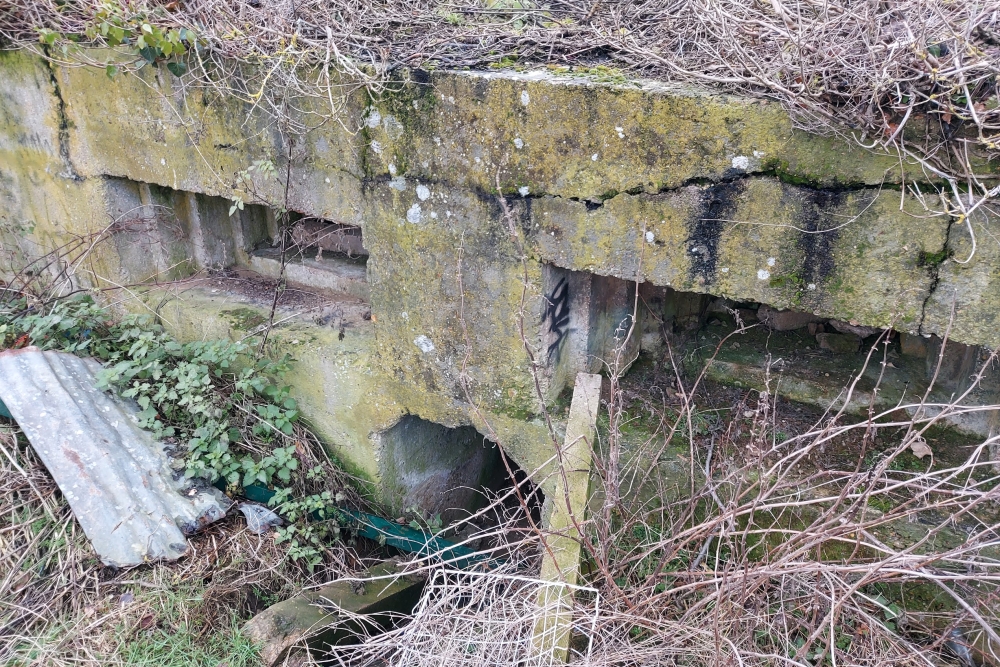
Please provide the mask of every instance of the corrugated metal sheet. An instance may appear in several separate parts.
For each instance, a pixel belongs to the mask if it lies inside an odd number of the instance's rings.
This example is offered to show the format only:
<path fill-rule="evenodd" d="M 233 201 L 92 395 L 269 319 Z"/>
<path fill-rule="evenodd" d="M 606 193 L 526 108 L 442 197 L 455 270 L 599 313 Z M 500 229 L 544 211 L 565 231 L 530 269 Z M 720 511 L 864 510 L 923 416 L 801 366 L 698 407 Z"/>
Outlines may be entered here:
<path fill-rule="evenodd" d="M 160 559 L 175 560 L 189 549 L 184 535 L 223 516 L 229 503 L 225 496 L 211 488 L 192 490 L 190 481 L 172 470 L 164 446 L 134 424 L 135 408 L 96 388 L 94 374 L 100 367 L 99 363 L 63 353 L 29 348 L 0 352 L 0 396 L 63 492 L 86 535 L 105 564 L 127 566 Z"/>

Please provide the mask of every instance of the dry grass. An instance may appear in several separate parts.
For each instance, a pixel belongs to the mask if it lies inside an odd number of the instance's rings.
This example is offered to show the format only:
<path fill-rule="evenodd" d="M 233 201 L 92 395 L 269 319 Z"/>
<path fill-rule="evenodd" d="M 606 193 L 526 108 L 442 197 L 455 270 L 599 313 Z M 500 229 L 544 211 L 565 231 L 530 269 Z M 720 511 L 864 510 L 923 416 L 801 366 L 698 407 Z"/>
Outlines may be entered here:
<path fill-rule="evenodd" d="M 577 592 L 573 665 L 797 665 L 803 667 L 847 665 L 1000 665 L 1000 477 L 987 451 L 996 438 L 947 445 L 933 438 L 933 425 L 961 406 L 927 406 L 913 418 L 897 418 L 905 409 L 858 420 L 835 414 L 821 415 L 781 443 L 776 436 L 777 413 L 786 409 L 771 393 L 741 391 L 727 418 L 707 422 L 693 406 L 706 398 L 698 388 L 682 381 L 676 397 L 651 410 L 640 426 L 621 433 L 618 468 L 609 465 L 608 428 L 615 415 L 602 416 L 594 480 L 600 487 L 586 517 L 576 516 L 589 537 L 584 542 L 586 583 L 598 592 Z M 442 665 L 549 664 L 552 656 L 533 654 L 530 629 L 550 610 L 536 606 L 538 556 L 502 566 L 494 573 L 500 582 L 440 573 L 409 625 L 335 654 L 338 660 L 351 665 L 401 664 Z M 941 449 L 932 461 L 915 459 L 909 447 L 920 436 Z M 546 532 L 532 531 L 517 547 L 531 556 Z M 611 469 L 620 470 L 619 494 L 605 494 Z M 605 404 L 612 413 L 623 408 L 619 398 Z"/>
<path fill-rule="evenodd" d="M 122 570 L 102 566 L 47 471 L 15 428 L 0 426 L 0 622 L 0 665 L 181 665 L 241 667 L 260 664 L 255 649 L 238 631 L 242 622 L 261 609 L 294 594 L 304 586 L 342 576 L 354 563 L 344 546 L 332 545 L 325 565 L 313 576 L 287 562 L 285 546 L 275 544 L 273 534 L 257 535 L 247 530 L 239 512 L 191 538 L 191 554 L 176 562 L 155 564 Z"/>

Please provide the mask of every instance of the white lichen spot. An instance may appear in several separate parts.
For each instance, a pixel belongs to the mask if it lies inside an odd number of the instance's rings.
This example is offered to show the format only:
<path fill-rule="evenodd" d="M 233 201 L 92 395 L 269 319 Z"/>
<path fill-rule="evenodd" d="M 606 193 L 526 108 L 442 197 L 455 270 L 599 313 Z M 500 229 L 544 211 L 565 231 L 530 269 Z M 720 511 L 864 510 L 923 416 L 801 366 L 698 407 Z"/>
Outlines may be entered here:
<path fill-rule="evenodd" d="M 429 167 L 429 162 L 425 161 L 424 160 L 421 164 L 422 167 L 426 169 Z"/>
<path fill-rule="evenodd" d="M 412 105 L 415 110 L 419 110 L 419 101 L 417 100 L 413 100 L 412 103 Z"/>
<path fill-rule="evenodd" d="M 404 321 L 408 321 L 409 317 L 407 311 L 400 312 L 400 316 Z"/>
<path fill-rule="evenodd" d="M 420 205 L 415 203 L 408 210 L 406 216 L 407 221 L 414 224 L 420 224 L 422 221 L 422 210 Z"/>
<path fill-rule="evenodd" d="M 520 149 L 524 147 L 524 143 L 522 139 L 518 137 L 519 138 L 515 138 L 513 142 L 516 148 Z"/>
<path fill-rule="evenodd" d="M 651 231 L 646 231 L 645 234 L 645 238 L 646 242 L 650 244 L 654 243 L 655 239 L 655 234 Z"/>
<path fill-rule="evenodd" d="M 406 181 L 405 177 L 401 176 L 396 176 L 389 181 L 389 187 L 401 192 L 406 190 Z"/>
<path fill-rule="evenodd" d="M 596 153 L 591 156 L 591 160 L 596 162 L 597 161 L 599 156 L 598 153 Z"/>
<path fill-rule="evenodd" d="M 475 157 L 475 162 L 478 164 L 480 164 L 482 161 L 480 157 Z"/>
<path fill-rule="evenodd" d="M 425 335 L 418 335 L 414 340 L 414 344 L 424 353 L 428 353 L 434 351 L 435 347 L 433 343 L 430 338 Z"/>
<path fill-rule="evenodd" d="M 764 269 L 760 269 L 757 273 L 758 280 L 766 280 L 770 278 L 770 272 Z"/>
<path fill-rule="evenodd" d="M 390 175 L 395 176 L 397 171 L 395 164 L 391 163 L 388 166 L 388 170 L 390 174 Z"/>
<path fill-rule="evenodd" d="M 815 290 L 816 288 L 816 284 L 814 283 L 810 283 L 807 285 L 807 289 L 811 291 Z"/>
<path fill-rule="evenodd" d="M 765 154 L 763 151 L 754 150 L 753 152 L 753 156 L 758 159 L 764 158 Z"/>
<path fill-rule="evenodd" d="M 327 177 L 324 179 L 326 184 L 330 184 L 330 182 L 331 182 L 329 177 Z"/>
<path fill-rule="evenodd" d="M 373 152 L 377 154 L 381 154 L 383 150 L 382 144 L 378 140 L 373 140 L 370 145 Z"/>
<path fill-rule="evenodd" d="M 731 162 L 732 168 L 742 170 L 747 170 L 750 166 L 750 159 L 746 156 L 741 155 L 733 157 Z"/>
<path fill-rule="evenodd" d="M 774 257 L 769 257 L 767 260 L 767 264 L 770 268 L 771 267 L 775 266 L 776 260 Z"/>
<path fill-rule="evenodd" d="M 164 158 L 161 158 L 160 163 L 163 166 L 167 165 L 166 164 L 166 162 Z"/>
<path fill-rule="evenodd" d="M 383 118 L 382 123 L 387 135 L 393 140 L 397 139 L 402 135 L 404 128 L 401 122 L 392 115 L 388 115 Z"/>
<path fill-rule="evenodd" d="M 528 195 L 530 191 L 528 187 L 527 186 L 523 186 L 518 189 L 519 194 L 523 197 L 529 196 Z"/>
<path fill-rule="evenodd" d="M 422 201 L 426 201 L 431 195 L 430 190 L 425 185 L 419 184 L 416 188 L 416 194 L 418 198 Z"/>
<path fill-rule="evenodd" d="M 432 219 L 436 219 L 438 218 L 438 214 L 435 212 L 433 210 L 430 214 L 430 216 Z"/>
<path fill-rule="evenodd" d="M 530 102 L 530 97 L 527 90 L 522 90 L 520 94 L 520 100 L 522 105 L 527 106 Z"/>
<path fill-rule="evenodd" d="M 724 274 L 729 272 L 729 267 L 723 267 L 720 269 L 721 273 L 725 273 Z"/>
<path fill-rule="evenodd" d="M 624 131 L 622 127 L 617 127 L 616 125 L 615 130 L 619 138 L 622 139 L 624 138 Z"/>
<path fill-rule="evenodd" d="M 433 139 L 435 145 L 439 146 L 441 145 L 441 141 L 440 137 L 436 136 Z"/>
<path fill-rule="evenodd" d="M 369 111 L 366 121 L 365 121 L 368 127 L 373 129 L 378 127 L 381 123 L 382 117 L 380 113 L 377 109 L 373 108 Z"/>
<path fill-rule="evenodd" d="M 455 99 L 453 96 L 449 96 L 447 99 L 449 103 L 453 104 L 455 103 Z"/>

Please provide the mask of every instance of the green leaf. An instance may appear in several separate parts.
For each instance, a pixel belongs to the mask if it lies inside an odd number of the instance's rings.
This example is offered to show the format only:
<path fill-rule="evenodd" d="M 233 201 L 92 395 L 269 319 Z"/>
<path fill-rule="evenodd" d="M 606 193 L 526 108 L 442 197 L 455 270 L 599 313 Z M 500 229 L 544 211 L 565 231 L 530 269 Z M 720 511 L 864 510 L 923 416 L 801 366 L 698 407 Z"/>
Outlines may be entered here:
<path fill-rule="evenodd" d="M 182 62 L 171 62 L 166 65 L 168 70 L 172 74 L 178 78 L 183 76 L 187 71 L 187 65 Z"/>
<path fill-rule="evenodd" d="M 148 46 L 144 46 L 139 49 L 139 54 L 146 62 L 150 64 L 154 64 L 156 60 L 158 55 L 157 50 L 153 48 Z M 140 42 L 142 39 L 140 37 Z"/>
<path fill-rule="evenodd" d="M 38 30 L 40 42 L 50 46 L 61 36 L 58 32 L 42 28 Z"/>
<path fill-rule="evenodd" d="M 119 68 L 117 66 L 109 64 L 106 67 L 105 71 L 108 78 L 113 80 L 117 76 L 119 72 Z"/>

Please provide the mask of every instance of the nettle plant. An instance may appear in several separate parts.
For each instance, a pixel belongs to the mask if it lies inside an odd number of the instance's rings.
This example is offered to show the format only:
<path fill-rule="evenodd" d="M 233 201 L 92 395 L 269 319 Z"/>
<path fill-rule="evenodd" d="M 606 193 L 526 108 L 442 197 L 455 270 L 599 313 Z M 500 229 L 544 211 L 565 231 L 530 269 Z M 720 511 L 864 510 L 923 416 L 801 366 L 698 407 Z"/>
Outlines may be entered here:
<path fill-rule="evenodd" d="M 42 310 L 32 310 L 23 299 L 0 304 L 0 349 L 31 345 L 94 357 L 106 364 L 98 376 L 98 385 L 138 403 L 138 424 L 158 438 L 182 447 L 187 476 L 215 482 L 222 478 L 232 492 L 255 484 L 277 490 L 270 503 L 292 524 L 278 531 L 278 542 L 288 542 L 288 557 L 303 562 L 311 569 L 322 560 L 321 540 L 340 534 L 339 526 L 326 524 L 344 518 L 332 505 L 345 499 L 343 490 L 306 493 L 330 482 L 330 470 L 321 465 L 302 472 L 297 448 L 300 411 L 288 387 L 278 382 L 293 361 L 288 354 L 275 358 L 257 356 L 253 345 L 225 340 L 179 343 L 148 315 L 130 315 L 115 323 L 90 297 L 61 300 Z"/>

